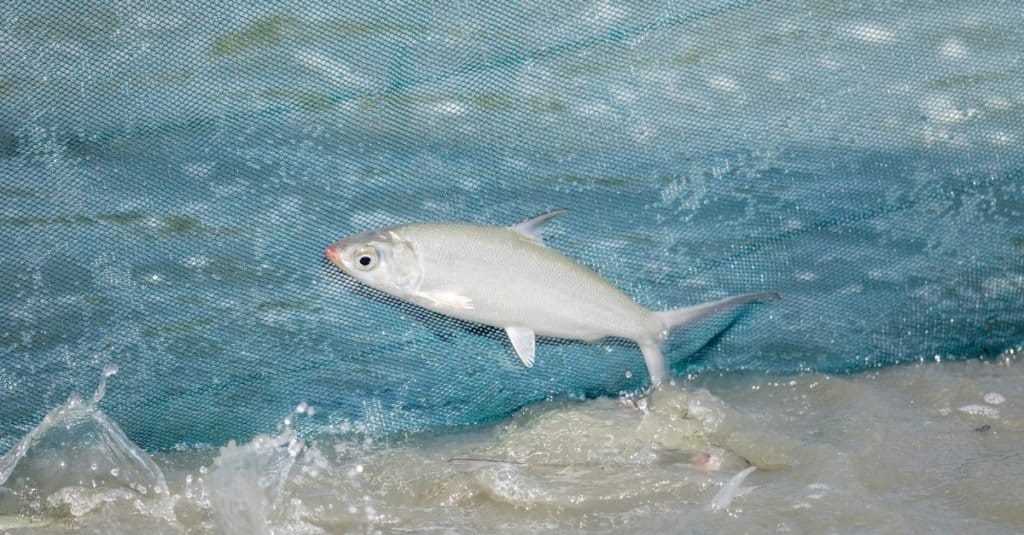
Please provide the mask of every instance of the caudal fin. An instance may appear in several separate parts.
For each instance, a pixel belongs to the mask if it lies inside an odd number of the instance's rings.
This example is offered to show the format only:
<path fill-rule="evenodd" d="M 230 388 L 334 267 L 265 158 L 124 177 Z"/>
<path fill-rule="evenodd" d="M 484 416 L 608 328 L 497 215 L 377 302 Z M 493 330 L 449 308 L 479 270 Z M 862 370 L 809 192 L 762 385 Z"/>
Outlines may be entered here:
<path fill-rule="evenodd" d="M 665 332 L 681 328 L 698 320 L 735 308 L 748 303 L 778 300 L 780 296 L 773 292 L 740 295 L 698 305 L 653 313 L 663 322 Z M 658 387 L 667 377 L 666 363 L 661 351 L 660 340 L 638 340 L 653 386 Z"/>
<path fill-rule="evenodd" d="M 763 292 L 734 296 L 693 306 L 681 308 L 655 313 L 664 323 L 668 331 L 677 329 L 699 320 L 731 309 L 748 303 L 778 300 L 780 296 L 773 292 Z"/>
<path fill-rule="evenodd" d="M 667 378 L 666 364 L 659 342 L 644 342 L 639 344 L 651 380 L 652 386 L 657 387 Z"/>

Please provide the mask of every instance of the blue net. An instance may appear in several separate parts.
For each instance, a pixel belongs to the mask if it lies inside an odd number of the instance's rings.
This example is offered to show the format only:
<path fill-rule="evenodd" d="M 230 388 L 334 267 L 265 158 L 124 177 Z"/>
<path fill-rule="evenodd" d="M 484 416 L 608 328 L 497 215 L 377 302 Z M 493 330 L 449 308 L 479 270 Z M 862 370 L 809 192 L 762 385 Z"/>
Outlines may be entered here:
<path fill-rule="evenodd" d="M 778 291 L 784 299 L 725 314 L 674 335 L 664 349 L 674 371 L 848 372 L 920 359 L 985 357 L 1024 343 L 1024 62 L 1024 12 L 1017 3 L 927 2 L 923 4 L 720 2 L 427 3 L 293 2 L 7 2 L 0 15 L 0 452 L 72 392 L 91 393 L 106 365 L 120 367 L 101 405 L 132 439 L 148 449 L 240 439 L 271 430 L 300 401 L 317 408 L 304 431 L 392 433 L 484 422 L 548 397 L 614 395 L 643 388 L 648 376 L 636 345 L 615 339 L 595 344 L 541 339 L 534 368 L 523 368 L 502 331 L 453 320 L 366 290 L 323 260 L 324 247 L 340 237 L 395 224 L 443 219 L 505 226 L 560 206 L 572 210 L 548 225 L 547 244 L 595 270 L 650 309 L 668 309 L 746 292 Z"/>

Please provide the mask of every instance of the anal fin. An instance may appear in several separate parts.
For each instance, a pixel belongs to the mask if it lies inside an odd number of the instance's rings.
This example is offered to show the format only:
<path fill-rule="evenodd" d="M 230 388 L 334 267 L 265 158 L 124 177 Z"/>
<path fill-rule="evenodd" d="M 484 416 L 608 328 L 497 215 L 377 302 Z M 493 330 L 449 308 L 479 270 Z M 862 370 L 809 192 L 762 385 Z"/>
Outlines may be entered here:
<path fill-rule="evenodd" d="M 522 327 L 507 327 L 506 332 L 518 356 L 526 367 L 532 367 L 534 362 L 535 355 L 536 339 L 534 331 L 528 328 Z"/>

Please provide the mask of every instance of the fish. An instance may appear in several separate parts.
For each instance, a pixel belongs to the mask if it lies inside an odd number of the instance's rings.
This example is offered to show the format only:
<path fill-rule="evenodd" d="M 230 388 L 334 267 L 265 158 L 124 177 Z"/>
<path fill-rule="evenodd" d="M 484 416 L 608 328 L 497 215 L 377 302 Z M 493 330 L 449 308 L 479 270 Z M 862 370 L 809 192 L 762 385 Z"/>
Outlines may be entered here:
<path fill-rule="evenodd" d="M 666 311 L 649 311 L 597 273 L 544 244 L 542 233 L 546 223 L 568 211 L 560 208 L 508 227 L 456 222 L 423 222 L 378 229 L 341 239 L 327 247 L 324 254 L 339 269 L 361 283 L 399 299 L 450 317 L 504 329 L 523 366 L 532 367 L 536 357 L 537 336 L 593 342 L 609 337 L 633 340 L 640 348 L 652 386 L 660 386 L 668 377 L 662 346 L 670 332 L 707 317 L 750 303 L 779 299 L 775 292 L 751 293 Z"/>

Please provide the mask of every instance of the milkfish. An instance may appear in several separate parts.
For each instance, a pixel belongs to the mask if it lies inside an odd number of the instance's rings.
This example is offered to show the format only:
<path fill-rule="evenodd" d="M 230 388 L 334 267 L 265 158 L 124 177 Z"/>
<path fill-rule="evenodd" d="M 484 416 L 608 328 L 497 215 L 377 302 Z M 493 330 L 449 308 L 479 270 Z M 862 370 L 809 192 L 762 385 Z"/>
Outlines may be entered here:
<path fill-rule="evenodd" d="M 768 292 L 740 295 L 687 307 L 655 312 L 645 308 L 593 271 L 545 245 L 541 236 L 545 223 L 567 211 L 562 208 L 507 227 L 464 223 L 434 222 L 410 224 L 366 232 L 335 242 L 324 251 L 331 262 L 357 281 L 395 297 L 451 317 L 504 329 L 518 357 L 527 368 L 535 362 L 537 336 L 593 342 L 608 337 L 630 339 L 640 347 L 653 387 L 662 384 L 668 375 L 661 347 L 670 332 L 701 319 L 748 303 L 779 299 L 777 294 Z"/>

